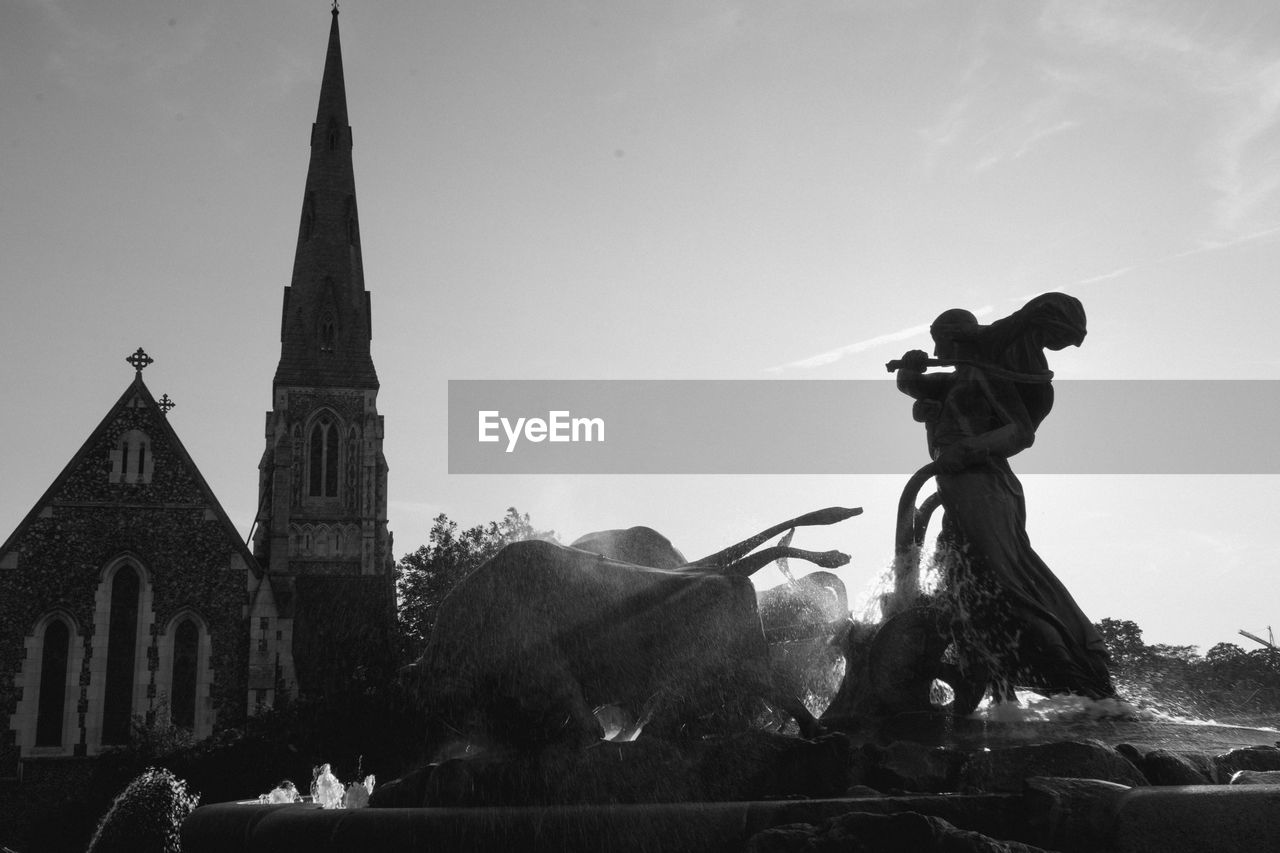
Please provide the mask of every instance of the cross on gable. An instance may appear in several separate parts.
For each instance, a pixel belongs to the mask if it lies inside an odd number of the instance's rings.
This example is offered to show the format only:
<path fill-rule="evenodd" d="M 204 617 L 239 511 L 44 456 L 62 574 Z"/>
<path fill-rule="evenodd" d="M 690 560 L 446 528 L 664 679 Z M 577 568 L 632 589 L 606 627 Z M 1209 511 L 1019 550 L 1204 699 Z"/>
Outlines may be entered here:
<path fill-rule="evenodd" d="M 140 346 L 135 353 L 125 358 L 126 362 L 130 364 L 134 367 L 138 374 L 147 366 L 153 363 L 154 359 L 147 355 Z"/>
<path fill-rule="evenodd" d="M 163 397 L 156 403 L 166 417 L 170 410 L 176 407 L 176 403 L 170 399 L 167 393 L 161 396 Z"/>

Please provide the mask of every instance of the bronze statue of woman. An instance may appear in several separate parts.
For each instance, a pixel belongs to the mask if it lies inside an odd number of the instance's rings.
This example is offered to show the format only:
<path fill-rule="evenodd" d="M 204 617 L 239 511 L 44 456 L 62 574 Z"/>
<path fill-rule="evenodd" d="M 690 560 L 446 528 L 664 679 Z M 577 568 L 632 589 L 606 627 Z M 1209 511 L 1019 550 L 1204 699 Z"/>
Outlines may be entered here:
<path fill-rule="evenodd" d="M 1085 335 L 1085 314 L 1078 299 L 1054 292 L 1034 298 L 1019 311 L 986 327 L 964 309 L 946 310 L 931 327 L 936 359 L 956 366 L 953 373 L 925 374 L 929 356 L 919 349 L 905 354 L 897 370 L 897 388 L 916 399 L 916 418 L 926 424 L 930 454 L 934 460 L 938 491 L 945 513 L 939 546 L 949 552 L 943 592 L 951 605 L 952 630 L 962 667 L 973 671 L 987 670 L 995 700 L 1012 699 L 1014 684 L 1052 693 L 1073 693 L 1096 699 L 1114 696 L 1105 642 L 1063 585 L 1031 547 L 1026 528 L 1026 509 L 1021 485 L 1007 459 L 1032 445 L 1037 427 L 1052 408 L 1053 394 L 1044 351 L 1080 345 Z"/>

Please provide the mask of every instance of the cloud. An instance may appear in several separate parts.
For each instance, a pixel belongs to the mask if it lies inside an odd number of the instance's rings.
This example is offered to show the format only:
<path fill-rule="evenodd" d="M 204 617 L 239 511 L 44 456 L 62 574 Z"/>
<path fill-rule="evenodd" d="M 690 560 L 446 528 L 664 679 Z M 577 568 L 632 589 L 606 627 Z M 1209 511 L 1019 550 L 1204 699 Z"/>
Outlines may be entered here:
<path fill-rule="evenodd" d="M 1032 106 L 1027 116 L 1005 128 L 999 134 L 999 138 L 991 152 L 981 158 L 974 167 L 975 171 L 984 171 L 1006 161 L 1020 159 L 1046 139 L 1079 126 L 1079 121 L 1063 119 L 1056 120 L 1041 114 L 1058 108 L 1056 98 Z"/>
<path fill-rule="evenodd" d="M 960 58 L 953 76 L 952 90 L 936 119 L 916 132 L 923 145 L 924 171 L 932 171 L 946 156 L 980 173 L 1000 164 L 1026 156 L 1046 140 L 1079 126 L 1079 121 L 1067 114 L 1068 101 L 1051 85 L 1042 69 L 1045 59 L 1034 40 L 1034 23 L 1028 23 L 1029 6 L 1016 10 L 974 12 L 969 25 L 954 37 Z"/>
<path fill-rule="evenodd" d="M 958 93 L 949 100 L 936 121 L 920 129 L 917 133 L 923 145 L 922 165 L 925 172 L 931 172 L 943 155 L 963 138 L 973 124 L 972 114 L 983 87 L 981 80 L 990 56 L 983 43 L 985 27 L 979 26 L 976 33 L 962 48 L 969 53 L 964 67 L 958 76 L 957 88 Z"/>
<path fill-rule="evenodd" d="M 1136 267 L 1131 265 L 1119 268 L 1109 272 L 1081 279 L 1076 282 L 1077 285 L 1083 285 L 1092 284 L 1121 277 L 1134 270 Z"/>
<path fill-rule="evenodd" d="M 1220 196 L 1214 206 L 1215 217 L 1220 227 L 1229 232 L 1248 226 L 1252 217 L 1264 210 L 1280 189 L 1280 165 L 1271 154 L 1280 138 L 1280 60 L 1241 78 L 1229 95 L 1229 101 L 1223 108 L 1227 115 L 1208 144 L 1208 159 L 1211 184 Z"/>
<path fill-rule="evenodd" d="M 1120 278 L 1134 271 L 1158 266 L 1175 261 L 1208 253 L 1220 251 L 1280 234 L 1280 224 L 1224 240 L 1208 241 L 1194 248 L 1170 254 L 1136 264 L 1122 267 L 1111 271 L 1077 280 L 1073 286 L 1083 286 Z"/>
<path fill-rule="evenodd" d="M 768 373 L 777 374 L 790 369 L 810 369 L 825 366 L 849 356 L 875 349 L 890 343 L 921 337 L 928 336 L 930 325 L 924 324 L 898 330 L 839 347 L 822 353 L 766 369 Z M 974 311 L 975 316 L 981 317 L 990 314 L 995 307 L 988 305 Z"/>
<path fill-rule="evenodd" d="M 885 344 L 929 334 L 929 325 L 925 324 L 891 332 L 781 365 L 768 368 L 769 373 L 778 373 L 790 369 L 809 369 L 830 364 L 852 355 L 870 350 Z"/>
<path fill-rule="evenodd" d="M 1280 108 L 1280 13 L 1243 12 L 1233 4 L 1206 6 L 1174 2 L 1117 3 L 1082 0 L 1053 0 L 994 17 L 975 14 L 978 24 L 957 36 L 954 84 L 935 116 L 918 131 L 926 173 L 946 162 L 982 174 L 1037 153 L 1077 128 L 1095 124 L 1103 138 L 1123 146 L 1124 130 L 1111 131 L 1119 107 L 1126 123 L 1159 127 L 1160 137 L 1151 143 L 1152 153 L 1193 152 L 1183 168 L 1171 171 L 1170 178 L 1212 195 L 1209 203 L 1196 206 L 1207 239 L 1231 240 L 1280 220 Z"/>
<path fill-rule="evenodd" d="M 1140 97 L 1177 118 L 1196 139 L 1200 157 L 1190 171 L 1191 177 L 1215 195 L 1210 226 L 1226 241 L 1253 233 L 1266 222 L 1280 220 L 1280 160 L 1271 155 L 1280 139 L 1280 51 L 1275 47 L 1274 27 L 1267 28 L 1257 16 L 1236 16 L 1231 5 L 1189 8 L 1171 4 L 1137 6 L 1070 1 L 1048 3 L 1040 20 L 1042 35 L 1067 59 L 1058 60 L 1081 70 L 1073 76 L 1093 83 L 1093 96 L 1129 99 Z M 1059 76 L 1072 77 L 1074 72 L 1066 69 Z"/>

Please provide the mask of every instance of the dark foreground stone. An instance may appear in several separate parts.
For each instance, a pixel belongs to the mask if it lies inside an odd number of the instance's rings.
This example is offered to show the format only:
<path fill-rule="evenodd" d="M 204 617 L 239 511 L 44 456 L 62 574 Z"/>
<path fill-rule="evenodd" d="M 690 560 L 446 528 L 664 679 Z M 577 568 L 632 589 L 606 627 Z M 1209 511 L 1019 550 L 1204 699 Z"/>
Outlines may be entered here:
<path fill-rule="evenodd" d="M 1146 778 L 1132 762 L 1108 745 L 1093 741 L 1081 741 L 1010 747 L 973 753 L 965 767 L 962 779 L 963 789 L 987 791 L 1020 791 L 1028 778 L 1040 776 L 1096 779 L 1133 787 L 1149 785 Z"/>
<path fill-rule="evenodd" d="M 353 850 L 381 853 L 416 850 L 444 853 L 497 849 L 505 853 L 738 853 L 766 829 L 802 823 L 817 827 L 840 815 L 887 815 L 916 812 L 1005 843 L 1007 850 L 1043 849 L 1068 853 L 1204 853 L 1273 850 L 1280 833 L 1280 787 L 1267 785 L 1126 788 L 1085 780 L 1050 780 L 1023 794 L 857 798 L 835 800 L 503 808 L 434 808 L 327 811 L 305 805 L 267 806 L 226 803 L 198 808 L 182 827 L 183 850 L 189 853 L 336 853 Z M 806 849 L 856 851 L 858 846 L 814 847 Z M 850 817 L 851 826 L 869 819 Z M 961 836 L 967 844 L 980 840 Z"/>
<path fill-rule="evenodd" d="M 1217 776 L 1212 761 L 1208 758 L 1184 754 L 1157 748 L 1140 757 L 1137 766 L 1152 785 L 1162 786 L 1177 785 L 1201 785 L 1215 783 Z"/>
<path fill-rule="evenodd" d="M 1042 849 L 1067 853 L 1177 853 L 1274 849 L 1280 833 L 1280 785 L 1180 785 L 1207 778 L 1223 784 L 1238 770 L 1267 775 L 1280 760 L 1272 732 L 1210 727 L 1186 744 L 1157 728 L 1107 724 L 1088 730 L 1109 732 L 1113 745 L 1084 738 L 1056 742 L 997 744 L 989 734 L 971 744 L 962 730 L 947 744 L 864 739 L 856 749 L 844 734 L 807 741 L 755 731 L 706 741 L 652 739 L 519 756 L 476 758 L 425 767 L 375 791 L 376 808 L 325 812 L 309 806 L 212 805 L 197 809 L 182 829 L 186 853 L 259 853 L 432 850 L 444 853 L 479 850 L 632 853 L 738 853 L 765 830 L 787 826 L 788 830 L 755 842 L 758 851 L 804 837 L 811 850 L 883 849 L 854 846 L 857 826 L 897 826 L 894 837 L 940 839 L 938 850 L 968 850 L 954 845 L 987 843 L 963 832 L 979 833 L 998 846 L 978 850 Z M 851 815 L 899 815 L 908 812 L 940 820 L 963 834 L 945 832 L 934 822 L 905 817 L 889 824 Z M 824 823 L 844 815 L 843 829 Z M 1269 742 L 1231 749 L 1255 738 Z M 1039 730 L 1018 730 L 1026 740 Z"/>
<path fill-rule="evenodd" d="M 830 819 L 819 826 L 804 824 L 787 825 L 767 830 L 751 838 L 746 846 L 746 853 L 1044 853 L 1043 849 L 1019 842 L 996 840 L 977 832 L 959 829 L 941 818 L 910 812 L 887 815 L 854 812 Z"/>
<path fill-rule="evenodd" d="M 1262 745 L 1230 750 L 1215 757 L 1214 762 L 1222 780 L 1228 780 L 1236 772 L 1241 770 L 1262 771 L 1280 771 L 1280 748 Z"/>
<path fill-rule="evenodd" d="M 451 760 L 428 766 L 373 792 L 372 807 L 518 806 L 541 805 L 727 802 L 792 797 L 818 798 L 840 796 L 854 783 L 857 763 L 850 739 L 839 732 L 810 741 L 764 732 L 746 732 L 704 741 L 669 742 L 655 737 L 628 743 L 603 742 L 588 749 L 549 749 L 536 753 Z"/>

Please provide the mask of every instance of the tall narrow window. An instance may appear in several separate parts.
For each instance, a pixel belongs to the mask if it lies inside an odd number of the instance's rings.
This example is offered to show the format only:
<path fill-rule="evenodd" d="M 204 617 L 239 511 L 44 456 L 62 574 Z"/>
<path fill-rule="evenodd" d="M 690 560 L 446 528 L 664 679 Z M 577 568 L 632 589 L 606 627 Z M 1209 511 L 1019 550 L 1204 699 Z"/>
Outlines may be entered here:
<path fill-rule="evenodd" d="M 345 216 L 348 244 L 354 246 L 357 241 L 357 226 L 354 196 L 348 196 L 345 203 Z"/>
<path fill-rule="evenodd" d="M 70 633 L 65 623 L 55 619 L 45 630 L 40 674 L 38 712 L 35 746 L 62 746 L 63 723 L 70 639 Z"/>
<path fill-rule="evenodd" d="M 335 349 L 336 335 L 336 328 L 334 320 L 331 316 L 326 316 L 321 324 L 320 335 L 320 348 L 322 353 L 333 353 Z"/>
<path fill-rule="evenodd" d="M 314 211 L 314 192 L 308 192 L 303 207 L 302 220 L 300 228 L 300 233 L 303 240 L 310 240 L 313 234 L 315 214 Z"/>
<path fill-rule="evenodd" d="M 173 725 L 194 730 L 199 637 L 199 632 L 194 620 L 184 619 L 175 630 L 170 702 L 171 719 Z"/>
<path fill-rule="evenodd" d="M 115 448 L 111 453 L 112 466 L 110 483 L 147 483 L 151 482 L 155 460 L 150 452 L 150 439 L 145 433 L 138 430 L 129 430 L 120 436 Z"/>
<path fill-rule="evenodd" d="M 310 436 L 309 459 L 309 495 L 320 497 L 336 497 L 338 493 L 338 472 L 339 462 L 337 426 L 327 418 L 322 418 L 313 426 Z"/>
<path fill-rule="evenodd" d="M 103 711 L 102 740 L 104 744 L 122 744 L 128 741 L 132 711 L 134 672 L 136 654 L 140 583 L 138 574 L 132 566 L 124 565 L 116 573 L 112 582 L 110 621 L 107 642 L 106 675 Z"/>

